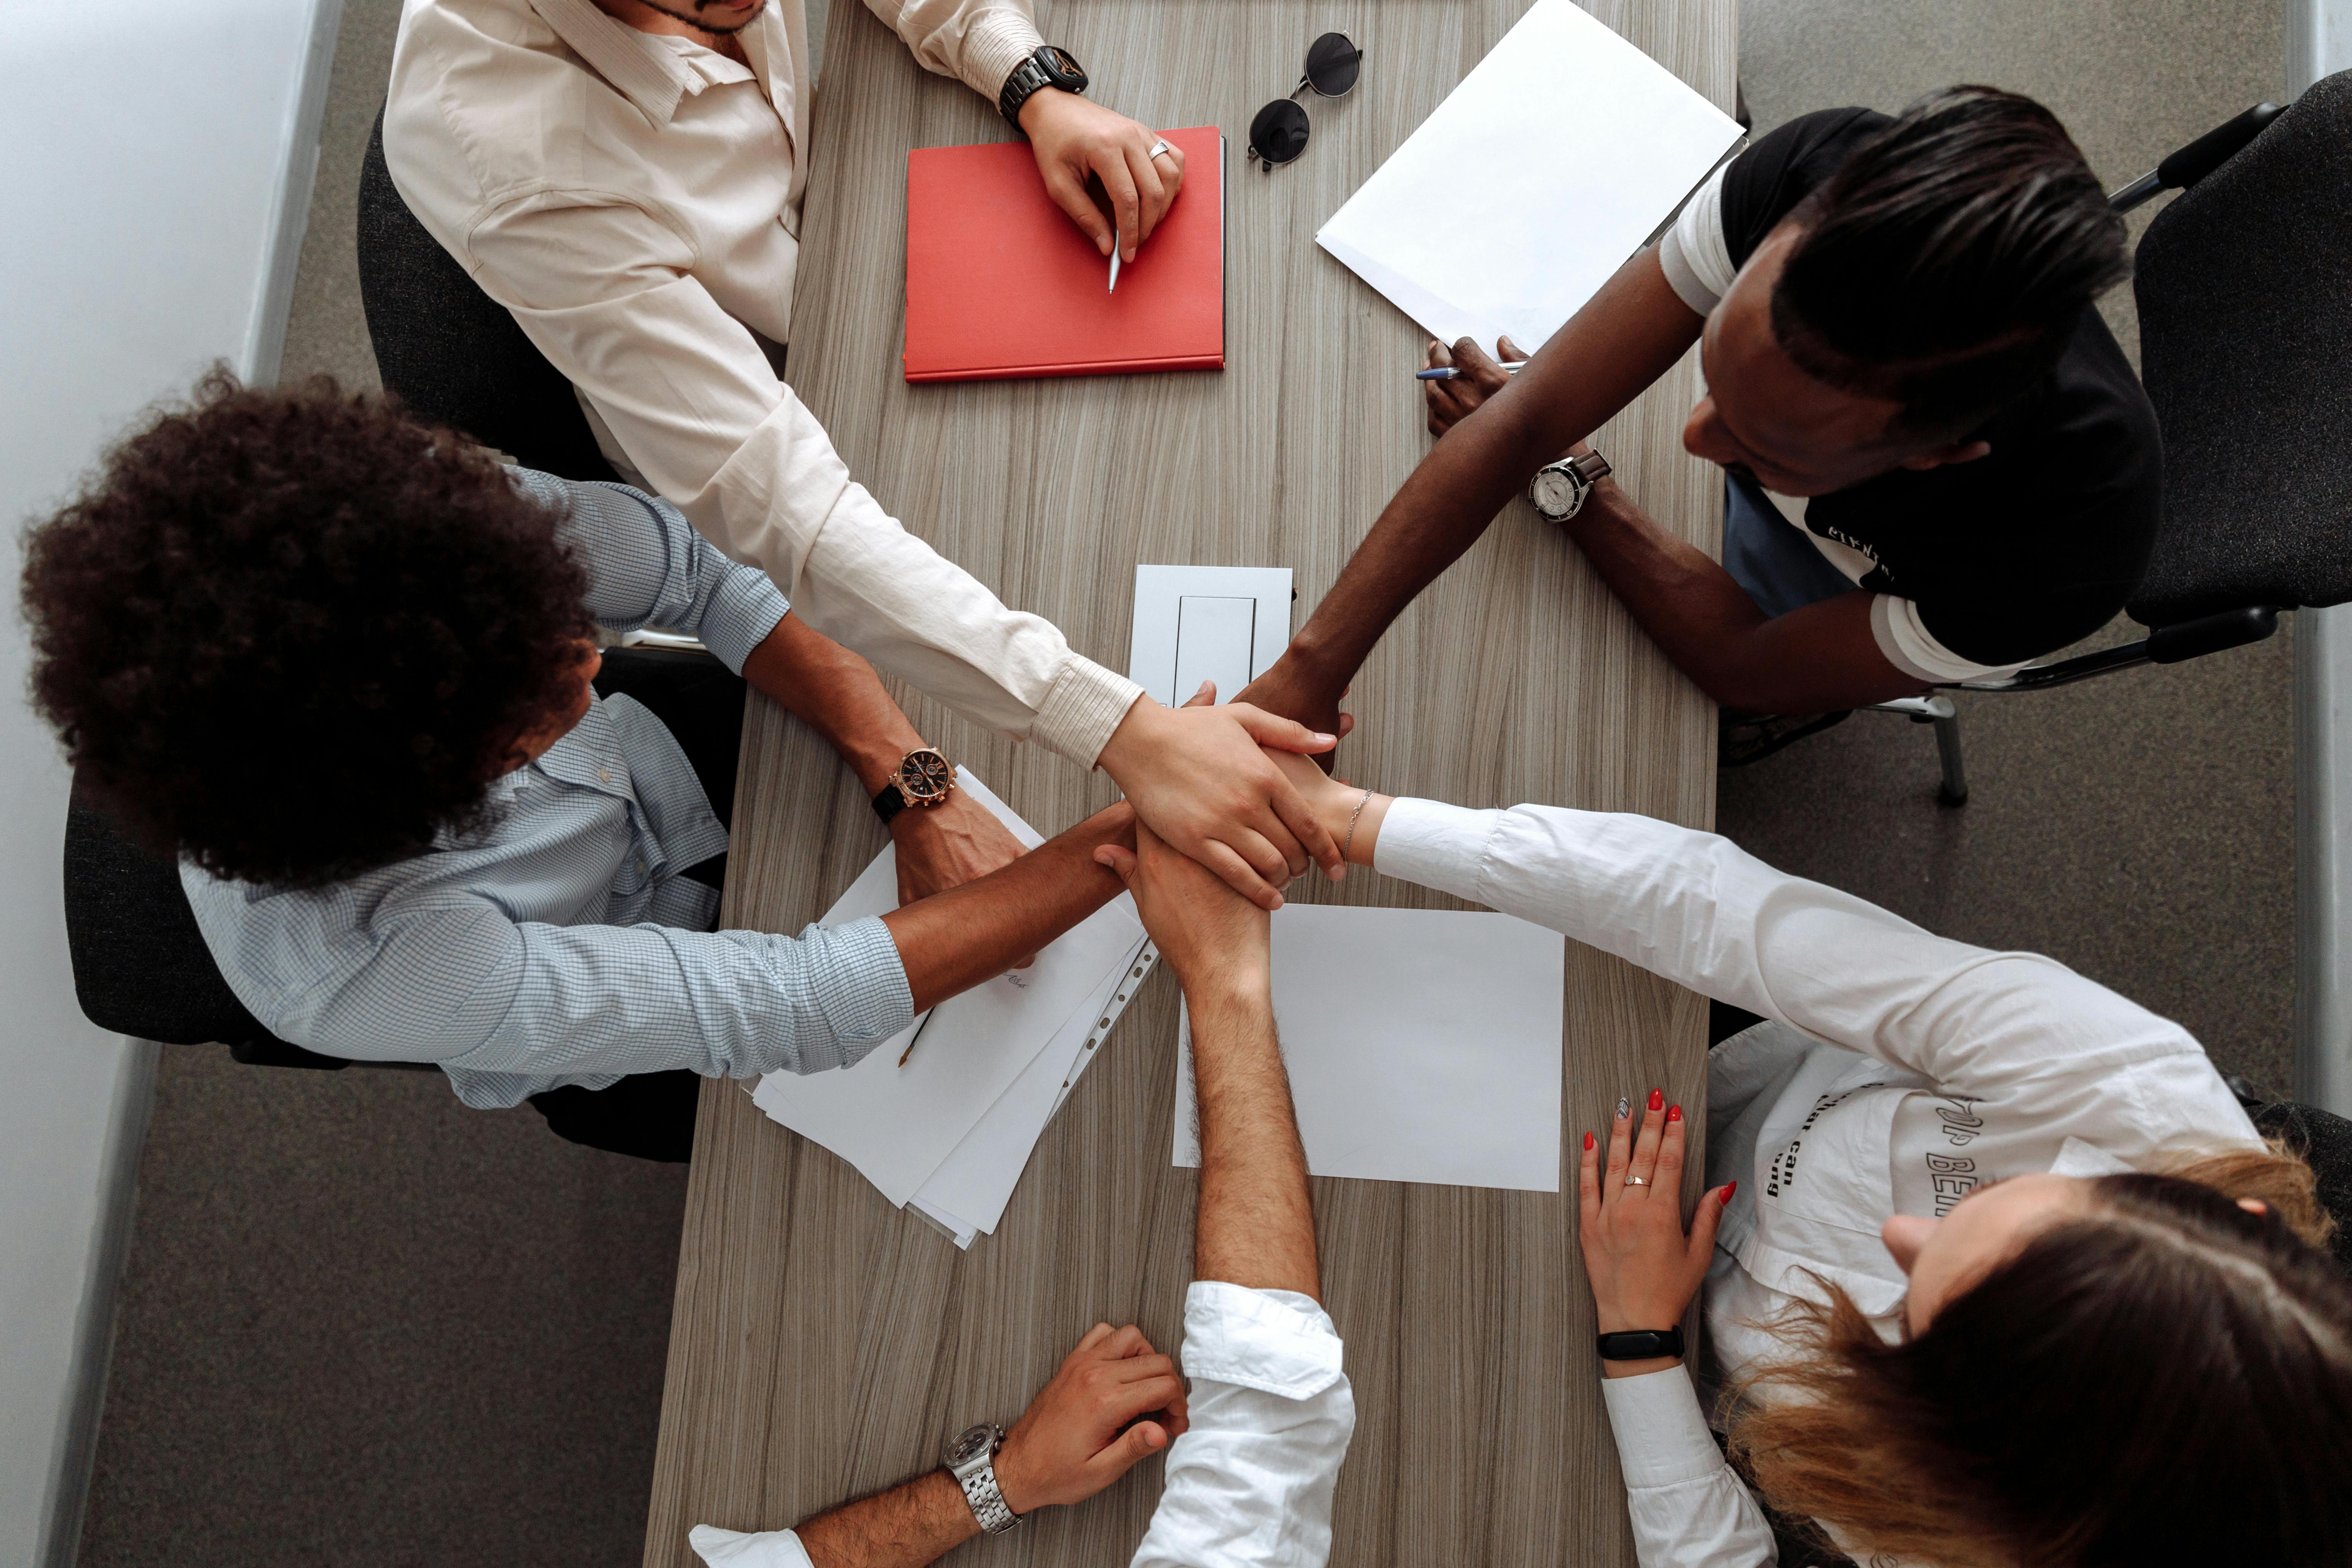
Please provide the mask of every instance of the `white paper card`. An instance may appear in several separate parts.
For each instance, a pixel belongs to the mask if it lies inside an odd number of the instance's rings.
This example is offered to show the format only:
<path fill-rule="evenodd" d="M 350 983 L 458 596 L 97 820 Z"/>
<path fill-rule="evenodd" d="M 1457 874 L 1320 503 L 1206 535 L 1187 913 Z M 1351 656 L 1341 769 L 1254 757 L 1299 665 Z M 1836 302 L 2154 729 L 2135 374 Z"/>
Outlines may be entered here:
<path fill-rule="evenodd" d="M 1539 0 L 1318 234 L 1318 242 L 1442 342 L 1474 336 L 1491 351 L 1500 334 L 1534 353 L 1664 221 L 1741 136 L 1736 121 L 1571 0 Z"/>
<path fill-rule="evenodd" d="M 1556 931 L 1496 913 L 1322 906 L 1291 903 L 1272 917 L 1273 997 L 1308 1169 L 1315 1175 L 1558 1192 L 1560 1179 L 1563 940 Z M 1187 1015 L 1180 1026 L 1173 1163 L 1193 1168 L 1200 1163 Z"/>
<path fill-rule="evenodd" d="M 776 1071 L 761 1078 L 752 1098 L 762 1112 L 846 1159 L 895 1204 L 904 1205 L 1143 935 L 1130 898 L 1122 895 L 1042 952 L 1033 968 L 1003 975 L 948 1000 L 847 1069 L 805 1076 Z M 820 922 L 832 926 L 896 908 L 895 854 L 887 847 Z M 974 778 L 959 769 L 959 784 L 1005 822 L 1027 847 L 1043 839 Z M 904 1068 L 898 1061 L 919 1029 L 922 1039 Z"/>
<path fill-rule="evenodd" d="M 1165 707 L 1189 700 L 1204 679 L 1216 681 L 1218 702 L 1226 702 L 1277 659 L 1290 637 L 1292 574 L 1289 568 L 1138 565 L 1129 677 Z"/>

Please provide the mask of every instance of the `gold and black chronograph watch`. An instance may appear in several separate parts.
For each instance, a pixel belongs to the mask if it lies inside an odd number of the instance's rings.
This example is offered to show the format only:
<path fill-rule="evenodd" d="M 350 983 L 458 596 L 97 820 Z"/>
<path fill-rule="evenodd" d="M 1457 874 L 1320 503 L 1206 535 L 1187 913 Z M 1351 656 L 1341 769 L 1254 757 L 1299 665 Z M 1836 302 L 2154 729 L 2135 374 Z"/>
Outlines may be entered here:
<path fill-rule="evenodd" d="M 955 769 L 941 752 L 927 745 L 907 752 L 888 783 L 873 797 L 872 805 L 886 826 L 901 810 L 910 807 L 929 808 L 942 804 L 955 787 Z"/>

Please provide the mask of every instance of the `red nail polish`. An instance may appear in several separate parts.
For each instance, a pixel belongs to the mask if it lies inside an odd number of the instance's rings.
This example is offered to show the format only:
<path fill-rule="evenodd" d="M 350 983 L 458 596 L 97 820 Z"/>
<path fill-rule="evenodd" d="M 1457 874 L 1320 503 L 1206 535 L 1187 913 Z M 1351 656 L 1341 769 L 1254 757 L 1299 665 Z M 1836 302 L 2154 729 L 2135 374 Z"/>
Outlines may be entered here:
<path fill-rule="evenodd" d="M 1727 1205 L 1736 1192 L 1738 1181 L 1735 1180 L 1726 1184 L 1722 1191 L 1722 1202 Z"/>
<path fill-rule="evenodd" d="M 1668 1108 L 1666 1118 L 1667 1122 L 1679 1122 L 1682 1119 L 1682 1110 L 1677 1103 Z"/>
<path fill-rule="evenodd" d="M 1663 1094 L 1661 1089 L 1654 1089 L 1649 1095 L 1648 1105 L 1649 1110 L 1654 1111 L 1659 1110 L 1663 1105 Z"/>
<path fill-rule="evenodd" d="M 1595 1147 L 1595 1138 L 1591 1132 L 1588 1131 L 1584 1134 L 1583 1146 L 1585 1151 L 1590 1152 Z"/>

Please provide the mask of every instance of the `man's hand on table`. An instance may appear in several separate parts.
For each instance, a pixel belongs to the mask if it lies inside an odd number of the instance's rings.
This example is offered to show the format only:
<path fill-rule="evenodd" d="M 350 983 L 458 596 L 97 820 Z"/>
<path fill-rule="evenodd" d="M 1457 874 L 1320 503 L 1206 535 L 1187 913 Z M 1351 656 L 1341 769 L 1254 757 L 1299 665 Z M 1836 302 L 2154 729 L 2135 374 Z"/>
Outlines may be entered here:
<path fill-rule="evenodd" d="M 1024 852 L 1022 845 L 994 815 L 960 787 L 937 806 L 910 806 L 898 811 L 888 828 L 896 851 L 898 896 L 901 905 L 971 882 L 1011 864 Z"/>
<path fill-rule="evenodd" d="M 1181 709 L 1167 709 L 1147 696 L 1138 698 L 1097 760 L 1134 805 L 1139 820 L 1167 843 L 1214 871 L 1234 889 L 1270 911 L 1281 905 L 1281 886 L 1316 862 L 1335 880 L 1345 874 L 1336 845 L 1261 747 L 1311 753 L 1328 751 L 1338 738 L 1241 703 L 1214 708 L 1214 685 L 1205 682 L 1198 694 Z"/>
<path fill-rule="evenodd" d="M 1150 1454 L 1162 1450 L 1188 1428 L 1185 1387 L 1171 1357 L 1157 1352 L 1139 1329 L 1098 1323 L 1083 1338 L 1008 1433 L 992 1466 L 1006 1505 L 1021 1515 L 1045 1506 L 1075 1504 L 1097 1494 Z"/>
<path fill-rule="evenodd" d="M 1123 262 L 1130 262 L 1180 192 L 1183 177 L 1183 153 L 1171 147 L 1154 159 L 1150 154 L 1159 134 L 1128 117 L 1080 96 L 1048 87 L 1035 91 L 1018 112 L 1022 129 L 1028 135 L 1046 192 L 1108 258 L 1116 240 Z M 1107 220 L 1086 188 L 1089 174 L 1099 179 L 1111 202 L 1117 223 Z"/>
<path fill-rule="evenodd" d="M 1433 380 L 1422 383 L 1427 412 L 1427 427 L 1433 436 L 1441 437 L 1490 397 L 1511 384 L 1503 365 L 1526 361 L 1529 356 L 1507 335 L 1497 339 L 1496 356 L 1489 356 L 1473 338 L 1464 337 L 1450 349 L 1432 339 L 1425 352 L 1426 368 L 1455 367 L 1464 374 L 1452 380 Z"/>

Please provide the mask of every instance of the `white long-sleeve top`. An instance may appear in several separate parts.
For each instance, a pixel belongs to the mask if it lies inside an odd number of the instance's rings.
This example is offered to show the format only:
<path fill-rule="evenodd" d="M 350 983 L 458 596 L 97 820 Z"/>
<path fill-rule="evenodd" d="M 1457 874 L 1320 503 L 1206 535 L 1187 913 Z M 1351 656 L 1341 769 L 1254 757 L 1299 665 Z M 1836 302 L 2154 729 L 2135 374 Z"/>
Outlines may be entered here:
<path fill-rule="evenodd" d="M 1130 1568 L 1323 1568 L 1330 1553 L 1332 1493 L 1354 1426 L 1353 1392 L 1342 1368 L 1342 1344 L 1328 1316 L 1309 1296 L 1197 1280 L 1188 1289 L 1181 1363 L 1189 1380 L 1189 1428 L 1165 1452 L 1165 1489 Z M 793 1531 L 741 1533 L 699 1524 L 689 1533 L 689 1544 L 711 1568 L 812 1568 L 811 1561 Z"/>
<path fill-rule="evenodd" d="M 383 122 L 386 164 L 402 197 L 426 228 L 573 384 L 605 453 L 624 478 L 669 500 L 729 556 L 767 571 L 803 621 L 982 723 L 1091 765 L 1141 689 L 1076 653 L 1049 621 L 1007 608 L 989 588 L 904 529 L 848 470 L 823 426 L 774 370 L 790 332 L 813 94 L 804 0 L 774 0 L 738 37 L 747 64 L 679 37 L 649 35 L 612 18 L 590 0 L 405 0 Z M 992 102 L 1008 74 L 1040 44 L 1026 0 L 866 0 L 929 71 L 957 77 Z"/>
<path fill-rule="evenodd" d="M 1764 1322 L 1797 1298 L 1819 1295 L 1811 1276 L 1837 1284 L 1893 1339 L 1907 1281 L 1878 1239 L 1890 1214 L 1941 1215 L 1979 1184 L 2027 1172 L 2095 1174 L 2147 1166 L 2172 1152 L 2257 1144 L 2258 1135 L 2195 1039 L 2181 1028 L 2040 954 L 1988 951 L 1938 937 L 1858 898 L 1776 871 L 1721 837 L 1642 817 L 1529 805 L 1495 812 L 1399 799 L 1381 826 L 1376 868 L 1547 926 L 1767 1019 L 1709 1054 L 1707 1180 L 1739 1182 L 1704 1291 L 1704 1313 L 1720 1374 L 1734 1379 L 1779 1350 Z M 1763 1514 L 1714 1443 L 1688 1373 L 1681 1369 L 1603 1382 L 1643 1568 L 1747 1568 L 1776 1560 Z"/>

